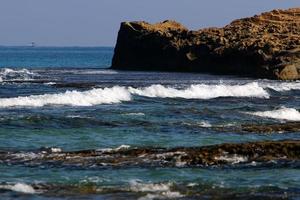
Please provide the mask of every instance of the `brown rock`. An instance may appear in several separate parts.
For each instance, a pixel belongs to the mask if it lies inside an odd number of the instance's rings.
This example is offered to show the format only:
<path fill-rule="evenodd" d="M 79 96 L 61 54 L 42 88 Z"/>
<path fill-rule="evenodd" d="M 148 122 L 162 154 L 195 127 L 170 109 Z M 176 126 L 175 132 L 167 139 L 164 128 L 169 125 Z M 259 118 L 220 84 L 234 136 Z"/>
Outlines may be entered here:
<path fill-rule="evenodd" d="M 279 160 L 283 162 L 300 161 L 300 140 L 286 140 L 282 141 L 266 141 L 243 143 L 238 144 L 232 143 L 199 147 L 181 147 L 169 149 L 161 148 L 141 148 L 102 150 L 88 150 L 68 152 L 55 152 L 43 149 L 42 151 L 25 153 L 23 152 L 0 152 L 0 158 L 1 162 L 11 165 L 18 165 L 23 164 L 27 166 L 53 165 L 57 167 L 70 167 L 74 166 L 79 167 L 117 167 L 130 167 L 134 166 L 145 167 L 156 167 L 160 166 L 183 167 L 189 166 L 198 167 L 243 163 L 260 162 L 262 163 Z M 36 156 L 25 156 L 32 154 Z"/>
<path fill-rule="evenodd" d="M 299 132 L 300 130 L 300 123 L 298 122 L 286 122 L 288 123 L 276 124 L 245 124 L 241 126 L 243 132 L 244 131 L 248 132 L 267 133 L 273 133 L 278 132 L 276 133 L 293 132 Z"/>
<path fill-rule="evenodd" d="M 174 21 L 166 21 L 152 25 L 145 22 L 123 22 L 120 29 L 112 63 L 112 69 L 129 70 L 145 70 L 205 72 L 217 74 L 231 74 L 256 77 L 289 80 L 299 79 L 300 63 L 300 7 L 286 10 L 275 10 L 257 15 L 253 17 L 236 20 L 230 24 L 222 28 L 208 28 L 197 31 L 190 31 L 180 24 Z"/>

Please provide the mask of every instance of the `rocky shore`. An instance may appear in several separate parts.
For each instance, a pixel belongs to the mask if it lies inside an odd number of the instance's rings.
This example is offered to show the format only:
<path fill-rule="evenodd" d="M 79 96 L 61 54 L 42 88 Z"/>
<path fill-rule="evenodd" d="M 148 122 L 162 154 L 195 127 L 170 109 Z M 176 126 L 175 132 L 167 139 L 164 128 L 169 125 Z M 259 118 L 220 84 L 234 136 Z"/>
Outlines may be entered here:
<path fill-rule="evenodd" d="M 109 149 L 89 150 L 68 152 L 64 152 L 60 149 L 54 148 L 46 149 L 42 149 L 35 152 L 0 152 L 0 156 L 1 162 L 11 165 L 15 165 L 38 166 L 42 163 L 51 167 L 77 167 L 81 168 L 98 167 L 132 167 L 136 166 L 143 167 L 196 167 L 219 166 L 239 164 L 247 164 L 255 162 L 264 164 L 270 162 L 276 163 L 276 161 L 285 163 L 290 162 L 294 163 L 300 160 L 300 140 L 285 140 L 283 141 L 267 141 L 243 143 L 238 144 L 232 143 L 208 146 L 200 147 L 181 147 L 169 149 L 161 148 L 132 148 L 124 146 L 114 149 Z"/>
<path fill-rule="evenodd" d="M 146 22 L 123 22 L 120 28 L 111 68 L 121 70 L 148 70 L 167 71 L 196 72 L 218 74 L 225 74 L 245 76 L 260 78 L 265 78 L 287 80 L 293 80 L 300 79 L 300 8 L 293 8 L 286 10 L 275 10 L 251 17 L 237 20 L 222 28 L 208 28 L 195 31 L 189 30 L 182 25 L 174 21 L 165 21 L 161 23 L 154 24 L 150 24 Z"/>

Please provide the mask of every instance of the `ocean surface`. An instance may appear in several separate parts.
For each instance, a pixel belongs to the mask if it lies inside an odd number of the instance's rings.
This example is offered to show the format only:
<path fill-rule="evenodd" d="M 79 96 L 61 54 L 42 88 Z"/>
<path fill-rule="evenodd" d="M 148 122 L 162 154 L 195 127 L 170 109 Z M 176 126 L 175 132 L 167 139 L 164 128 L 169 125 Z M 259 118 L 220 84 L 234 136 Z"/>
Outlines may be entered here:
<path fill-rule="evenodd" d="M 123 156 L 122 152 L 132 149 L 147 149 L 187 147 L 199 147 L 227 143 L 237 143 L 257 141 L 300 140 L 300 133 L 294 131 L 269 133 L 247 132 L 240 129 L 244 124 L 279 124 L 300 121 L 300 82 L 290 82 L 189 73 L 143 72 L 117 71 L 108 69 L 113 55 L 113 48 L 90 48 L 68 47 L 64 48 L 46 47 L 0 47 L 0 199 L 167 199 L 300 199 L 300 163 L 280 164 L 271 161 L 262 165 L 255 162 L 247 163 L 245 159 L 235 158 L 223 158 L 229 164 L 220 166 L 189 166 L 179 161 L 172 165 L 167 163 L 165 154 L 156 155 L 155 163 L 149 163 L 142 153 L 138 160 L 119 162 L 108 156 L 114 155 Z M 101 161 L 89 156 L 91 152 L 98 155 Z M 74 156 L 65 152 L 76 152 Z"/>

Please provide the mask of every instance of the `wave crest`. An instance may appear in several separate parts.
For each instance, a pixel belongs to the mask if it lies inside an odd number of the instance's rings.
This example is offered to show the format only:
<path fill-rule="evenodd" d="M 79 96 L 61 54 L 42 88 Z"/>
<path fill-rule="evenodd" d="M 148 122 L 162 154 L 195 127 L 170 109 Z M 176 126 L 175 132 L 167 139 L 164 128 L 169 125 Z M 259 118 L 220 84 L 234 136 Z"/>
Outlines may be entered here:
<path fill-rule="evenodd" d="M 77 91 L 68 91 L 64 93 L 54 94 L 34 95 L 22 97 L 8 98 L 4 98 L 0 99 L 0 107 L 14 107 L 18 106 L 23 107 L 41 107 L 47 105 L 59 105 L 82 106 L 91 106 L 101 104 L 106 104 L 119 103 L 123 101 L 130 101 L 131 97 L 130 93 L 123 87 L 116 86 L 111 88 L 98 89 L 94 89 L 86 91 L 81 92 Z"/>
<path fill-rule="evenodd" d="M 15 183 L 17 184 L 9 185 L 10 184 L 4 185 L 0 185 L 0 189 L 10 190 L 13 191 L 23 193 L 29 194 L 33 194 L 36 193 L 35 189 L 30 185 L 28 185 L 24 183 Z"/>
<path fill-rule="evenodd" d="M 0 107 L 14 107 L 18 106 L 25 107 L 39 107 L 47 105 L 58 105 L 81 106 L 91 106 L 101 104 L 105 104 L 120 103 L 124 101 L 129 101 L 132 99 L 132 95 L 142 96 L 156 98 L 174 98 L 197 99 L 209 99 L 221 97 L 244 97 L 265 98 L 269 98 L 268 92 L 258 85 L 259 84 L 255 82 L 242 85 L 204 85 L 206 84 L 192 85 L 185 89 L 180 89 L 158 85 L 153 85 L 143 88 L 124 87 L 116 86 L 109 88 L 101 88 L 84 91 L 68 91 L 64 93 L 52 94 L 33 95 L 24 97 L 4 98 L 0 99 Z"/>
<path fill-rule="evenodd" d="M 0 82 L 8 81 L 25 80 L 32 80 L 39 75 L 36 75 L 38 74 L 32 72 L 27 69 L 20 69 L 16 70 L 8 68 L 2 68 L 4 69 L 0 69 Z"/>
<path fill-rule="evenodd" d="M 280 83 L 272 84 L 267 84 L 267 88 L 274 90 L 278 92 L 284 92 L 294 90 L 300 90 L 300 82 L 284 82 Z"/>
<path fill-rule="evenodd" d="M 297 110 L 293 108 L 282 107 L 279 109 L 269 111 L 265 111 L 257 112 L 247 113 L 249 114 L 261 117 L 271 118 L 276 119 L 282 120 L 295 121 L 300 121 L 300 112 Z"/>
<path fill-rule="evenodd" d="M 130 93 L 142 96 L 150 97 L 171 98 L 199 99 L 209 99 L 221 97 L 250 97 L 265 98 L 269 98 L 269 95 L 267 91 L 257 83 L 253 82 L 254 83 L 250 83 L 243 85 L 222 85 L 224 84 L 216 85 L 210 85 L 202 84 L 192 85 L 185 89 L 178 89 L 170 87 L 166 87 L 162 85 L 153 85 L 148 87 L 142 88 L 138 88 L 140 89 L 129 87 Z"/>

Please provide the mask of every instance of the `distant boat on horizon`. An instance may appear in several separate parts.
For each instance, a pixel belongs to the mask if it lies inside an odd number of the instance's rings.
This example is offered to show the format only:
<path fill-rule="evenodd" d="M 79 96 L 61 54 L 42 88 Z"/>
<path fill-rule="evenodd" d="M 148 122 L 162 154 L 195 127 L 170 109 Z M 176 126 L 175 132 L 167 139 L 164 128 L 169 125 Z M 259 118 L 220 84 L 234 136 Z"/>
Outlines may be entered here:
<path fill-rule="evenodd" d="M 31 42 L 30 46 L 32 47 L 36 47 L 36 46 L 35 42 Z"/>

